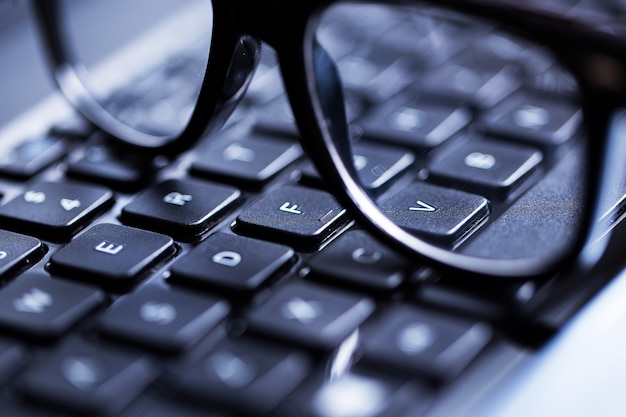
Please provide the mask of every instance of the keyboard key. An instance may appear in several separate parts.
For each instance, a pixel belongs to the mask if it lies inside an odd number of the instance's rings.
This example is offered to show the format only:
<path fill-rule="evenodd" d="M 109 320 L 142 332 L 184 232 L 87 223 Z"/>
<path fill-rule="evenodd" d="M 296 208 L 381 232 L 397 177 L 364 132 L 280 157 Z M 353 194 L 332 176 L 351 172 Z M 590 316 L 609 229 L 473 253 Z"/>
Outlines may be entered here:
<path fill-rule="evenodd" d="M 51 258 L 50 270 L 54 273 L 91 281 L 106 285 L 126 284 L 136 278 L 149 267 L 173 252 L 174 248 L 173 240 L 167 236 L 143 230 L 112 224 L 98 224 L 87 230 L 57 252 Z"/>
<path fill-rule="evenodd" d="M 50 412 L 45 410 L 46 409 L 39 404 L 39 408 L 36 404 L 26 404 L 22 401 L 13 403 L 3 404 L 2 410 L 3 414 L 3 417 L 58 417 L 60 414 L 54 414 L 54 411 Z"/>
<path fill-rule="evenodd" d="M 372 192 L 379 193 L 386 189 L 395 180 L 413 164 L 415 160 L 414 154 L 403 149 L 369 143 L 359 142 L 353 146 L 355 167 L 360 180 L 365 187 Z M 319 186 L 323 185 L 322 180 L 312 163 L 307 163 L 302 170 L 302 183 Z"/>
<path fill-rule="evenodd" d="M 237 293 L 256 290 L 294 257 L 294 251 L 288 247 L 246 237 L 222 233 L 212 235 L 187 254 L 176 261 L 171 267 L 172 281 L 177 282 L 188 282 L 201 286 L 216 287 L 222 289 L 231 290 Z"/>
<path fill-rule="evenodd" d="M 378 45 L 371 48 L 358 48 L 337 61 L 337 65 L 342 77 L 342 82 L 347 91 L 362 95 L 364 100 L 375 103 L 387 100 L 394 95 L 400 92 L 415 81 L 421 74 L 420 67 L 423 60 L 415 58 L 414 48 L 410 53 L 395 50 L 386 45 Z M 398 43 L 391 42 L 395 47 Z M 371 42 L 377 42 L 374 37 Z M 415 48 L 416 42 L 411 45 Z"/>
<path fill-rule="evenodd" d="M 519 145 L 489 140 L 477 140 L 463 143 L 441 157 L 433 160 L 428 167 L 429 173 L 429 179 L 440 184 L 456 187 L 461 187 L 467 190 L 491 197 L 504 199 L 511 193 L 540 166 L 544 156 L 539 150 Z"/>
<path fill-rule="evenodd" d="M 336 347 L 362 324 L 365 319 L 371 314 L 374 308 L 373 302 L 367 298 L 306 283 L 292 283 L 277 290 L 266 302 L 250 311 L 248 315 L 249 326 L 252 331 L 288 340 L 314 349 L 331 349 Z"/>
<path fill-rule="evenodd" d="M 482 121 L 485 127 L 487 134 L 514 139 L 521 142 L 537 146 L 546 151 L 566 143 L 579 131 L 582 123 L 582 111 L 573 100 L 567 100 L 554 94 L 541 94 L 528 91 L 520 91 L 498 105 L 485 114 Z"/>
<path fill-rule="evenodd" d="M 153 177 L 157 169 L 151 157 L 135 152 L 128 152 L 120 150 L 109 144 L 98 144 L 89 145 L 82 158 L 68 164 L 67 175 L 74 178 L 105 185 L 119 191 L 135 191 L 146 185 Z"/>
<path fill-rule="evenodd" d="M 31 237 L 7 231 L 0 230 L 0 276 L 4 276 L 36 262 L 44 253 L 44 248 L 42 244 L 38 239 Z"/>
<path fill-rule="evenodd" d="M 215 405 L 203 404 L 192 401 L 188 401 L 180 396 L 160 395 L 150 395 L 142 396 L 128 407 L 116 417 L 234 417 L 230 414 L 226 414 Z"/>
<path fill-rule="evenodd" d="M 19 390 L 29 400 L 55 405 L 82 415 L 108 416 L 120 411 L 140 394 L 156 377 L 157 373 L 151 363 L 145 357 L 132 355 L 125 352 L 90 345 L 77 339 L 70 339 L 53 352 L 39 360 L 23 374 L 20 380 Z"/>
<path fill-rule="evenodd" d="M 316 279 L 324 280 L 330 284 L 341 284 L 349 286 L 356 285 L 377 292 L 395 290 L 403 283 L 406 271 L 409 267 L 409 263 L 404 259 L 380 243 L 363 231 L 355 230 L 343 235 L 326 247 L 309 261 L 312 276 Z"/>
<path fill-rule="evenodd" d="M 46 167 L 59 160 L 69 151 L 69 142 L 60 138 L 46 135 L 41 137 L 23 142 L 13 149 L 10 149 L 0 155 L 0 174 L 21 179 L 27 179 L 42 171 Z"/>
<path fill-rule="evenodd" d="M 238 139 L 226 137 L 219 141 L 211 142 L 207 148 L 197 153 L 198 157 L 192 165 L 190 172 L 194 175 L 230 182 L 245 188 L 258 188 L 287 167 L 303 154 L 299 144 L 295 140 L 282 139 L 268 135 L 252 134 L 253 135 Z"/>
<path fill-rule="evenodd" d="M 299 133 L 291 107 L 285 95 L 281 94 L 270 102 L 264 104 L 254 110 L 257 122 L 254 128 L 260 132 L 289 137 L 293 139 L 298 137 Z"/>
<path fill-rule="evenodd" d="M 87 139 L 90 135 L 94 133 L 95 129 L 94 125 L 76 111 L 72 111 L 70 115 L 65 115 L 61 118 L 51 123 L 49 134 L 55 137 L 80 140 L 82 141 Z"/>
<path fill-rule="evenodd" d="M 469 110 L 452 102 L 420 99 L 416 100 L 411 97 L 401 96 L 376 107 L 357 122 L 363 131 L 363 136 L 368 139 L 375 140 L 385 143 L 392 143 L 410 147 L 416 149 L 431 149 L 443 143 L 470 123 L 472 116 Z"/>
<path fill-rule="evenodd" d="M 525 86 L 540 93 L 555 94 L 571 98 L 577 98 L 580 92 L 578 83 L 572 74 L 567 70 L 557 64 L 556 64 L 544 71 L 530 74 L 527 80 L 525 80 Z"/>
<path fill-rule="evenodd" d="M 256 416 L 265 415 L 273 410 L 308 374 L 310 367 L 309 359 L 304 355 L 281 346 L 255 340 L 237 339 L 224 339 L 208 352 L 174 370 L 173 385 L 177 391 L 201 401 L 211 404 L 217 403 L 244 413 Z"/>
<path fill-rule="evenodd" d="M 451 245 L 458 241 L 474 229 L 489 213 L 489 205 L 487 200 L 480 196 L 460 191 L 420 182 L 415 182 L 382 204 L 381 209 L 398 225 L 408 230 L 442 244 Z"/>
<path fill-rule="evenodd" d="M 167 180 L 152 187 L 140 194 L 130 203 L 123 208 L 121 214 L 122 222 L 134 226 L 166 234 L 179 239 L 184 238 L 188 239 L 205 232 L 218 217 L 237 201 L 241 194 L 236 188 L 215 184 L 205 183 L 186 179 L 188 180 Z"/>
<path fill-rule="evenodd" d="M 415 384 L 408 383 L 399 378 L 394 378 L 387 375 L 376 375 L 371 372 L 364 372 L 360 371 L 347 373 L 338 378 L 332 378 L 319 387 L 311 400 L 309 417 L 380 417 L 403 416 L 421 416 L 430 402 L 424 389 Z"/>
<path fill-rule="evenodd" d="M 422 306 L 426 306 L 446 311 L 467 317 L 474 317 L 482 319 L 498 320 L 505 316 L 507 310 L 515 300 L 511 297 L 507 297 L 503 295 L 498 299 L 480 294 L 472 293 L 463 287 L 461 289 L 443 285 L 439 282 L 434 283 L 424 283 L 420 284 L 415 292 L 415 299 L 418 304 Z"/>
<path fill-rule="evenodd" d="M 270 102 L 253 109 L 255 116 L 256 123 L 253 129 L 263 134 L 267 134 L 285 137 L 292 140 L 300 136 L 291 107 L 285 94 L 282 94 Z M 345 105 L 346 117 L 349 122 L 353 120 L 362 113 L 362 104 L 357 96 L 346 91 L 345 100 Z"/>
<path fill-rule="evenodd" d="M 442 98 L 480 109 L 488 109 L 504 99 L 518 89 L 522 83 L 522 78 L 519 64 L 507 62 L 501 59 L 494 59 L 493 55 L 488 58 L 470 48 L 440 67 L 436 67 L 427 73 L 418 81 L 419 89 L 426 95 Z"/>
<path fill-rule="evenodd" d="M 36 273 L 28 273 L 19 277 L 0 290 L 0 326 L 14 330 L 34 338 L 43 339 L 55 338 L 62 335 L 104 302 L 105 296 L 101 291 L 86 286 L 60 280 L 53 279 L 44 274 Z"/>
<path fill-rule="evenodd" d="M 229 310 L 227 303 L 213 297 L 196 295 L 192 293 L 155 286 L 146 286 L 135 292 L 123 296 L 115 302 L 100 320 L 99 325 L 101 332 L 116 338 L 143 345 L 151 349 L 167 352 L 177 352 L 187 349 L 197 342 L 211 330 L 225 317 Z"/>
<path fill-rule="evenodd" d="M 241 213 L 237 218 L 234 230 L 239 233 L 263 239 L 273 240 L 290 245 L 301 250 L 309 250 L 317 247 L 347 222 L 346 210 L 340 206 L 330 194 L 322 191 L 302 187 L 290 186 L 284 186 L 265 195 Z"/>
<path fill-rule="evenodd" d="M 131 87 L 135 90 L 129 93 L 129 89 L 119 96 L 110 100 L 109 106 L 116 108 L 115 112 L 124 123 L 138 130 L 156 135 L 166 135 L 179 131 L 184 125 L 183 121 L 189 117 L 197 92 L 197 86 L 189 80 L 196 76 L 187 72 L 186 77 L 174 68 L 164 68 L 161 73 L 157 72 L 148 74 L 135 82 Z"/>
<path fill-rule="evenodd" d="M 387 369 L 391 369 L 411 376 L 424 375 L 437 381 L 448 380 L 460 373 L 487 345 L 491 338 L 491 329 L 485 324 L 416 308 L 405 306 L 398 306 L 387 310 L 375 324 L 373 329 L 364 338 L 364 352 L 363 361 Z"/>
<path fill-rule="evenodd" d="M 0 340 L 0 384 L 3 384 L 12 378 L 24 363 L 27 358 L 26 352 L 24 351 L 23 347 L 15 342 L 6 340 Z"/>
<path fill-rule="evenodd" d="M 388 407 L 389 399 L 392 393 L 388 386 L 377 380 L 356 375 L 346 375 L 340 378 L 329 381 L 320 387 L 313 397 L 311 408 L 312 408 L 311 415 L 315 417 L 342 417 L 346 415 L 361 417 L 386 415 L 382 412 Z M 346 400 L 349 398 L 359 399 L 357 400 Z"/>
<path fill-rule="evenodd" d="M 139 405 L 137 401 L 130 406 L 118 417 L 231 417 L 218 412 L 213 411 L 214 407 L 205 406 L 199 407 L 195 404 L 188 402 L 180 401 L 180 398 L 151 398 L 142 401 Z"/>
<path fill-rule="evenodd" d="M 83 228 L 97 215 L 110 206 L 113 200 L 113 195 L 110 190 L 96 186 L 65 182 L 40 182 L 27 187 L 25 192 L 0 207 L 0 227 L 54 241 L 64 241 Z"/>

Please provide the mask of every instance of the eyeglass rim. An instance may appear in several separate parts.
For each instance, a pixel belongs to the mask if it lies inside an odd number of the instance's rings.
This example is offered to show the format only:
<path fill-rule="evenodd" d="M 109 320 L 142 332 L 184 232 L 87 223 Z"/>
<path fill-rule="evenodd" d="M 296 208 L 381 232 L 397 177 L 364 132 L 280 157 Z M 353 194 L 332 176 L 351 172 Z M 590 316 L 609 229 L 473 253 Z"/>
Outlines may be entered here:
<path fill-rule="evenodd" d="M 147 154 L 157 154 L 171 157 L 189 149 L 202 137 L 220 129 L 238 104 L 247 88 L 260 58 L 261 43 L 254 38 L 236 33 L 233 28 L 223 27 L 219 30 L 221 42 L 218 46 L 212 43 L 208 59 L 212 62 L 207 65 L 201 88 L 191 115 L 186 125 L 180 132 L 163 135 L 143 132 L 126 125 L 106 110 L 91 92 L 87 71 L 75 56 L 62 12 L 62 0 L 33 0 L 35 16 L 54 81 L 61 92 L 81 115 L 107 134 L 114 141 Z M 234 68 L 245 73 L 242 77 L 233 77 L 230 70 Z M 232 83 L 233 78 L 241 79 L 241 84 L 233 88 Z M 232 64 L 236 58 L 238 66 Z M 226 85 L 231 91 L 225 92 Z M 218 27 L 221 22 L 214 22 Z"/>
<path fill-rule="evenodd" d="M 315 71 L 315 59 L 311 54 L 314 36 L 312 28 L 321 11 L 333 4 L 351 1 L 339 0 L 304 0 L 298 4 L 288 1 L 276 0 L 274 6 L 254 0 L 212 0 L 215 14 L 229 17 L 216 18 L 209 62 L 197 105 L 183 134 L 157 138 L 153 136 L 130 138 L 122 134 L 112 136 L 133 147 L 164 153 L 177 153 L 190 147 L 205 131 L 208 126 L 216 126 L 216 115 L 229 114 L 224 109 L 234 107 L 240 97 L 236 94 L 231 101 L 217 98 L 225 81 L 232 58 L 246 31 L 273 46 L 277 53 L 284 82 L 300 130 L 303 134 L 302 145 L 322 175 L 332 186 L 331 191 L 357 218 L 366 229 L 409 256 L 418 254 L 424 261 L 458 274 L 468 273 L 495 278 L 526 278 L 550 275 L 561 268 L 564 263 L 572 263 L 588 241 L 591 232 L 598 194 L 602 194 L 602 177 L 595 170 L 589 170 L 587 181 L 590 186 L 585 206 L 590 208 L 584 216 L 584 232 L 574 245 L 575 251 L 563 259 L 538 264 L 536 258 L 516 260 L 487 260 L 449 252 L 410 234 L 386 219 L 358 184 L 346 152 L 330 132 L 327 124 L 328 112 L 316 89 L 319 85 L 319 78 Z M 438 6 L 472 14 L 479 18 L 496 19 L 507 26 L 520 30 L 532 23 L 534 32 L 525 31 L 528 38 L 538 37 L 550 39 L 550 48 L 561 52 L 571 50 L 572 37 L 582 40 L 576 47 L 591 50 L 590 42 L 595 44 L 593 49 L 626 64 L 626 47 L 590 27 L 572 25 L 570 20 L 531 7 L 510 2 L 495 3 L 484 0 L 463 1 L 459 0 L 376 0 L 369 3 L 394 4 L 434 3 Z M 59 86 L 77 108 L 91 120 L 110 133 L 119 132 L 117 120 L 109 120 L 94 98 L 89 95 L 80 76 L 80 69 L 66 49 L 57 0 L 34 0 L 40 26 L 43 30 L 56 79 Z M 605 143 L 593 147 L 589 156 L 590 166 L 600 166 L 605 157 Z M 609 121 L 598 116 L 593 130 L 606 131 Z M 293 36 L 278 36 L 276 27 L 286 30 Z M 218 23 L 222 22 L 240 22 L 240 28 Z M 256 56 L 259 46 L 248 39 Z M 619 107 L 615 102 L 608 109 L 611 113 Z M 334 99 L 333 108 L 344 107 Z M 280 6 L 283 13 L 270 14 Z M 597 44 L 598 39 L 609 42 Z M 279 21 L 287 15 L 291 19 Z"/>

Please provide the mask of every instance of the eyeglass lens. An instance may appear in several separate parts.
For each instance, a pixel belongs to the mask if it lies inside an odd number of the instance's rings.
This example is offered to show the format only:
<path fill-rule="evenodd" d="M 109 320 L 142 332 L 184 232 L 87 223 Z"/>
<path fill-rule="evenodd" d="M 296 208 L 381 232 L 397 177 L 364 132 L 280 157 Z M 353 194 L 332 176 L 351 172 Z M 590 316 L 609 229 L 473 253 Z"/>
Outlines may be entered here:
<path fill-rule="evenodd" d="M 401 6 L 351 3 L 337 5 L 327 9 L 317 30 L 317 38 L 335 61 L 344 85 L 346 107 L 350 125 L 354 168 L 361 186 L 373 197 L 382 213 L 404 229 L 441 247 L 482 258 L 515 259 L 556 257 L 566 252 L 579 231 L 585 167 L 585 143 L 576 81 L 544 47 L 509 34 L 498 25 L 447 11 L 417 5 Z"/>

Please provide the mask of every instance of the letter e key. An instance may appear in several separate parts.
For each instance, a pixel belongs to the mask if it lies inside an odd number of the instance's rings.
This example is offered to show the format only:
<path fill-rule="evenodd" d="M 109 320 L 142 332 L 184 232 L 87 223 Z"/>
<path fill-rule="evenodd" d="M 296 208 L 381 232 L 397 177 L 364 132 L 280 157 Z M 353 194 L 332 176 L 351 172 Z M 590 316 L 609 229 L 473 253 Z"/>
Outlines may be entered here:
<path fill-rule="evenodd" d="M 99 252 L 104 253 L 111 255 L 116 255 L 123 250 L 123 246 L 112 243 L 105 241 L 103 241 L 97 245 L 94 249 Z"/>

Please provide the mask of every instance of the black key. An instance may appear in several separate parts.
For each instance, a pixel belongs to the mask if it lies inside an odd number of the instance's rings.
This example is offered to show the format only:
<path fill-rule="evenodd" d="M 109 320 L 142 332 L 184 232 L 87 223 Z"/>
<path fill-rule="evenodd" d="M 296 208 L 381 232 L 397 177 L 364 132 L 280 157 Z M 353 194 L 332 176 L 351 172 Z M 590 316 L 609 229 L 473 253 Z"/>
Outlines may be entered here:
<path fill-rule="evenodd" d="M 196 97 L 197 89 L 190 80 L 191 77 L 182 77 L 173 71 L 164 74 L 160 71 L 150 73 L 140 81 L 132 86 L 135 90 L 131 96 L 127 91 L 108 105 L 117 107 L 116 113 L 123 122 L 137 130 L 160 136 L 166 135 L 179 131 L 184 125 L 184 121 L 190 116 L 190 110 Z"/>
<path fill-rule="evenodd" d="M 300 283 L 293 283 L 285 286 L 277 290 L 266 302 L 250 311 L 248 317 L 250 329 L 257 332 L 292 341 L 315 349 L 331 349 L 337 346 L 361 325 L 364 320 L 371 314 L 374 308 L 373 302 L 367 298 L 310 284 Z"/>
<path fill-rule="evenodd" d="M 145 400 L 141 397 L 142 402 L 137 401 L 127 408 L 119 417 L 230 417 L 212 409 L 215 407 L 203 406 L 205 407 L 197 407 L 197 404 L 182 401 L 178 398 L 150 398 Z"/>
<path fill-rule="evenodd" d="M 571 73 L 571 72 L 558 65 L 553 65 L 553 66 L 543 71 L 531 74 L 525 82 L 526 85 L 531 89 L 541 93 L 555 94 L 575 98 L 579 95 L 580 91 L 578 83 Z"/>
<path fill-rule="evenodd" d="M 511 193 L 540 166 L 544 156 L 539 150 L 519 145 L 489 140 L 477 140 L 464 143 L 439 158 L 434 159 L 428 167 L 430 180 L 445 185 L 458 187 L 490 197 L 505 198 Z"/>
<path fill-rule="evenodd" d="M 409 265 L 407 261 L 395 253 L 363 231 L 350 231 L 336 240 L 309 261 L 312 275 L 316 278 L 332 283 L 341 283 L 351 286 L 356 285 L 379 292 L 397 289 L 402 283 Z"/>
<path fill-rule="evenodd" d="M 487 200 L 480 196 L 460 191 L 419 182 L 416 182 L 392 197 L 381 206 L 382 210 L 396 223 L 402 227 L 430 239 L 438 243 L 450 245 L 458 241 L 476 228 L 489 214 L 489 205 Z"/>
<path fill-rule="evenodd" d="M 152 349 L 168 352 L 178 352 L 189 348 L 209 332 L 225 317 L 229 310 L 227 303 L 213 297 L 196 295 L 192 293 L 155 286 L 148 286 L 118 299 L 102 318 L 100 322 L 100 330 L 110 336 L 146 346 Z"/>
<path fill-rule="evenodd" d="M 491 57 L 487 58 L 471 49 L 465 51 L 450 61 L 446 62 L 443 66 L 434 68 L 422 76 L 418 83 L 421 91 L 425 94 L 446 99 L 482 109 L 490 108 L 517 90 L 522 85 L 522 77 L 520 73 L 520 65 Z"/>
<path fill-rule="evenodd" d="M 111 349 L 89 345 L 79 340 L 69 340 L 48 356 L 37 362 L 21 376 L 19 388 L 20 392 L 30 400 L 56 405 L 83 415 L 105 416 L 117 413 L 133 400 L 153 381 L 157 374 L 156 370 L 146 358 Z"/>
<path fill-rule="evenodd" d="M 144 186 L 152 179 L 157 168 L 150 157 L 136 152 L 125 152 L 108 145 L 94 144 L 87 149 L 83 157 L 68 164 L 67 176 L 105 185 L 114 189 L 124 191 L 135 191 Z"/>
<path fill-rule="evenodd" d="M 4 205 L 0 207 L 0 227 L 54 241 L 61 241 L 69 239 L 72 235 L 83 228 L 98 214 L 111 205 L 113 197 L 111 190 L 96 186 L 73 183 L 40 182 L 29 186 L 26 191 Z"/>
<path fill-rule="evenodd" d="M 45 136 L 38 138 L 26 141 L 0 155 L 0 174 L 8 176 L 26 179 L 31 177 L 53 163 L 57 161 L 67 153 L 69 149 L 69 144 L 66 140 L 52 136 Z"/>
<path fill-rule="evenodd" d="M 294 246 L 298 249 L 307 250 L 318 246 L 347 222 L 346 210 L 341 207 L 329 193 L 304 187 L 284 186 L 266 195 L 242 212 L 237 218 L 235 226 L 236 232 L 264 239 L 273 240 Z"/>
<path fill-rule="evenodd" d="M 311 412 L 306 416 L 317 417 L 343 417 L 347 416 L 364 417 L 421 416 L 431 401 L 428 397 L 424 388 L 397 377 L 392 377 L 387 373 L 374 373 L 369 370 L 365 371 L 360 370 L 356 372 L 352 371 L 337 378 L 331 378 L 319 387 L 312 398 L 310 406 Z"/>
<path fill-rule="evenodd" d="M 238 139 L 225 137 L 218 141 L 212 142 L 208 147 L 197 153 L 198 157 L 191 167 L 191 173 L 198 176 L 207 177 L 230 182 L 246 188 L 257 188 L 282 171 L 302 155 L 302 150 L 296 141 L 256 134 L 247 137 Z"/>
<path fill-rule="evenodd" d="M 211 236 L 187 254 L 176 261 L 171 268 L 172 279 L 176 281 L 190 282 L 195 284 L 210 286 L 236 291 L 252 291 L 258 288 L 271 277 L 294 256 L 294 251 L 289 247 L 245 237 L 223 233 L 219 233 Z"/>
<path fill-rule="evenodd" d="M 282 94 L 273 100 L 255 109 L 257 123 L 254 128 L 260 132 L 296 138 L 300 135 L 297 127 L 295 121 L 291 107 L 285 95 Z"/>
<path fill-rule="evenodd" d="M 420 149 L 431 149 L 443 143 L 469 124 L 472 116 L 469 110 L 452 102 L 420 99 L 416 100 L 409 96 L 401 96 L 375 107 L 357 123 L 362 127 L 364 138 L 380 141 L 384 143 L 393 143 Z"/>
<path fill-rule="evenodd" d="M 442 20 L 434 24 L 430 15 L 425 14 L 420 16 L 415 15 L 410 17 L 403 15 L 404 19 L 397 16 L 391 18 L 387 17 L 381 17 L 393 23 L 389 28 L 378 36 L 371 32 L 372 37 L 368 44 L 378 44 L 373 49 L 382 54 L 388 53 L 392 56 L 399 57 L 405 61 L 410 57 L 412 73 L 404 76 L 410 80 L 420 79 L 421 73 L 414 70 L 416 66 L 420 69 L 433 68 L 448 60 L 466 46 L 471 37 L 467 37 L 470 31 L 466 29 L 461 29 L 459 25 L 450 24 Z M 388 79 L 399 74 L 393 73 L 383 76 Z M 394 82 L 402 83 L 402 80 Z"/>
<path fill-rule="evenodd" d="M 0 276 L 10 273 L 35 262 L 44 254 L 44 248 L 42 244 L 38 239 L 3 230 L 0 230 Z"/>
<path fill-rule="evenodd" d="M 413 376 L 424 375 L 438 381 L 448 380 L 462 371 L 486 346 L 491 338 L 491 329 L 485 324 L 416 308 L 405 306 L 398 306 L 390 309 L 377 321 L 371 333 L 364 337 L 364 355 L 363 360 L 369 364 L 374 364 L 385 369 L 390 369 Z"/>
<path fill-rule="evenodd" d="M 46 275 L 37 273 L 30 273 L 19 277 L 0 290 L 0 326 L 7 327 L 35 338 L 52 338 L 59 337 L 84 318 L 92 311 L 104 302 L 105 296 L 101 291 L 86 286 L 60 280 L 53 279 Z"/>
<path fill-rule="evenodd" d="M 348 91 L 361 95 L 368 102 L 383 102 L 404 89 L 417 80 L 421 73 L 422 60 L 414 58 L 416 42 L 413 42 L 413 48 L 409 53 L 381 46 L 369 48 L 358 48 L 336 62 L 342 76 L 342 83 Z M 394 46 L 398 44 L 391 41 Z"/>
<path fill-rule="evenodd" d="M 392 147 L 360 142 L 354 146 L 354 164 L 362 184 L 369 190 L 378 193 L 385 189 L 414 163 L 415 157 L 412 153 L 403 149 Z M 322 180 L 317 171 L 311 163 L 307 163 L 302 170 L 303 177 L 301 182 L 305 184 L 322 185 Z"/>
<path fill-rule="evenodd" d="M 492 109 L 483 116 L 483 123 L 488 134 L 510 138 L 539 147 L 545 151 L 567 143 L 579 130 L 582 123 L 582 110 L 571 100 L 566 100 L 562 97 L 555 95 L 533 93 L 529 91 L 520 91 L 511 97 Z"/>
<path fill-rule="evenodd" d="M 173 252 L 174 247 L 173 241 L 170 237 L 156 233 L 133 228 L 111 224 L 98 224 L 87 230 L 52 256 L 50 267 L 52 272 L 106 284 L 122 284 L 132 280 L 151 266 Z"/>
<path fill-rule="evenodd" d="M 225 339 L 208 352 L 176 369 L 174 375 L 174 385 L 179 392 L 210 404 L 217 403 L 254 416 L 264 415 L 274 409 L 304 378 L 308 374 L 310 367 L 309 361 L 305 355 L 280 346 L 254 340 Z"/>
<path fill-rule="evenodd" d="M 73 111 L 70 115 L 65 115 L 58 120 L 54 121 L 50 128 L 50 135 L 61 138 L 84 140 L 93 133 L 95 129 L 94 125 L 77 112 Z"/>
<path fill-rule="evenodd" d="M 299 137 L 299 131 L 296 125 L 290 104 L 287 99 L 286 95 L 282 94 L 270 102 L 258 107 L 254 109 L 256 123 L 254 127 L 255 130 L 264 134 L 269 134 L 283 136 L 292 139 Z M 362 111 L 362 105 L 355 95 L 348 92 L 345 96 L 345 107 L 347 120 L 352 122 Z"/>
<path fill-rule="evenodd" d="M 473 294 L 465 289 L 452 288 L 438 283 L 426 283 L 419 285 L 415 292 L 416 300 L 421 306 L 427 306 L 455 313 L 469 317 L 474 317 L 482 319 L 498 320 L 504 316 L 511 303 L 516 302 L 510 297 L 503 296 L 498 299 L 493 299 L 496 297 L 484 297 L 480 295 Z"/>
<path fill-rule="evenodd" d="M 415 156 L 410 152 L 403 149 L 377 145 L 369 143 L 360 143 L 354 146 L 354 165 L 360 180 L 367 189 L 380 191 L 384 189 L 394 181 L 399 175 L 407 170 L 415 162 Z"/>
<path fill-rule="evenodd" d="M 3 417 L 59 417 L 58 413 L 51 412 L 41 408 L 41 406 L 37 407 L 37 404 L 27 404 L 23 401 L 21 402 L 16 402 L 4 404 L 2 408 Z"/>
<path fill-rule="evenodd" d="M 7 382 L 24 363 L 27 356 L 22 346 L 14 342 L 6 340 L 0 340 L 0 384 Z"/>
<path fill-rule="evenodd" d="M 234 188 L 222 185 L 205 183 L 191 180 L 167 180 L 143 192 L 121 210 L 121 220 L 130 225 L 170 235 L 176 238 L 190 238 L 198 235 L 206 231 L 226 209 L 233 205 L 240 196 L 240 192 Z"/>

